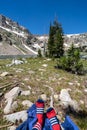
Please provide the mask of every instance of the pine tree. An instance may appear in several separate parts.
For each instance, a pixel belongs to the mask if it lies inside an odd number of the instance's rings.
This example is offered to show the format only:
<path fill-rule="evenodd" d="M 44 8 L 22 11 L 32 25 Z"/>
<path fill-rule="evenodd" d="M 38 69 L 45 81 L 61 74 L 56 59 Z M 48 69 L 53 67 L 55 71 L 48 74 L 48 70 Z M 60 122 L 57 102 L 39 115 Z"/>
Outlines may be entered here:
<path fill-rule="evenodd" d="M 48 46 L 48 53 L 49 57 L 53 57 L 54 51 L 53 46 L 54 48 L 54 37 L 55 33 L 54 28 L 51 24 L 50 27 L 49 35 Z"/>
<path fill-rule="evenodd" d="M 54 57 L 61 58 L 59 57 L 63 56 L 64 51 L 63 44 L 63 33 L 61 25 L 59 24 L 57 20 L 55 20 L 53 24 L 54 25 L 50 25 L 49 37 L 48 44 L 48 49 L 49 55 L 50 57 Z"/>

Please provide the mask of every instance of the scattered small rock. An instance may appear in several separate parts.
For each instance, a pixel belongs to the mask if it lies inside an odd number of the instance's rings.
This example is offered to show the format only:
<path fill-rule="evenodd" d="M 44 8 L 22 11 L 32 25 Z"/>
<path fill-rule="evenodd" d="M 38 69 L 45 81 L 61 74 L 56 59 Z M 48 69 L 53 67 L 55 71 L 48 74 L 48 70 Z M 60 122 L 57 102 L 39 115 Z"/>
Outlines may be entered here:
<path fill-rule="evenodd" d="M 36 94 L 36 92 L 34 91 L 32 91 L 32 94 Z"/>
<path fill-rule="evenodd" d="M 47 98 L 46 94 L 42 94 L 41 96 L 40 94 L 41 99 L 45 101 L 47 100 Z"/>
<path fill-rule="evenodd" d="M 16 73 L 20 73 L 23 72 L 23 69 L 20 69 L 20 68 L 16 70 Z"/>
<path fill-rule="evenodd" d="M 50 61 L 52 60 L 48 58 L 48 59 L 45 60 Z"/>
<path fill-rule="evenodd" d="M 22 103 L 23 106 L 26 106 L 31 107 L 33 103 L 32 102 L 28 100 L 24 100 Z"/>
<path fill-rule="evenodd" d="M 35 72 L 31 70 L 29 70 L 29 74 L 34 74 Z"/>
<path fill-rule="evenodd" d="M 55 100 L 58 101 L 58 94 L 55 94 L 54 97 Z"/>
<path fill-rule="evenodd" d="M 80 104 L 84 105 L 85 104 L 83 100 L 80 100 Z"/>
<path fill-rule="evenodd" d="M 71 82 L 67 83 L 72 86 L 73 85 L 75 84 Z"/>
<path fill-rule="evenodd" d="M 82 91 L 78 89 L 76 89 L 75 92 L 82 93 Z"/>
<path fill-rule="evenodd" d="M 24 81 L 29 81 L 29 78 L 25 78 Z"/>
<path fill-rule="evenodd" d="M 3 72 L 0 76 L 3 77 L 7 76 L 9 73 L 10 72 Z"/>
<path fill-rule="evenodd" d="M 61 77 L 57 80 L 61 81 L 63 79 Z"/>
<path fill-rule="evenodd" d="M 46 67 L 48 66 L 48 64 L 44 64 L 41 66 Z"/>
<path fill-rule="evenodd" d="M 3 94 L 4 93 L 0 93 L 0 98 Z"/>
<path fill-rule="evenodd" d="M 84 89 L 84 92 L 87 93 L 87 89 Z"/>
<path fill-rule="evenodd" d="M 24 58 L 21 59 L 25 62 L 23 63 L 27 63 L 27 60 Z"/>
<path fill-rule="evenodd" d="M 38 70 L 43 72 L 47 70 L 39 68 L 40 69 Z"/>
<path fill-rule="evenodd" d="M 30 95 L 30 90 L 26 90 L 28 91 L 23 91 L 22 90 L 21 95 L 27 96 Z"/>
<path fill-rule="evenodd" d="M 29 85 L 28 88 L 29 89 L 31 90 L 31 87 Z"/>
<path fill-rule="evenodd" d="M 77 86 L 80 86 L 81 84 L 77 82 Z"/>

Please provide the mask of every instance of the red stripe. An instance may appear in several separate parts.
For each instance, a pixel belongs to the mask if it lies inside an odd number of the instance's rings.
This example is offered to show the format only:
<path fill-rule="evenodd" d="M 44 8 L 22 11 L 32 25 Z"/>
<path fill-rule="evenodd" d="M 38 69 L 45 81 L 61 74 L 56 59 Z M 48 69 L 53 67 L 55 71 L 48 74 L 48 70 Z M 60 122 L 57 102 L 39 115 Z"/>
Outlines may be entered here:
<path fill-rule="evenodd" d="M 53 130 L 61 130 L 60 124 L 56 124 L 52 126 Z"/>
<path fill-rule="evenodd" d="M 44 107 L 44 103 L 36 102 L 36 106 L 38 107 L 42 107 L 43 108 Z"/>
<path fill-rule="evenodd" d="M 35 128 L 39 130 L 41 130 L 41 126 L 40 123 L 36 123 L 36 125 L 32 128 Z"/>

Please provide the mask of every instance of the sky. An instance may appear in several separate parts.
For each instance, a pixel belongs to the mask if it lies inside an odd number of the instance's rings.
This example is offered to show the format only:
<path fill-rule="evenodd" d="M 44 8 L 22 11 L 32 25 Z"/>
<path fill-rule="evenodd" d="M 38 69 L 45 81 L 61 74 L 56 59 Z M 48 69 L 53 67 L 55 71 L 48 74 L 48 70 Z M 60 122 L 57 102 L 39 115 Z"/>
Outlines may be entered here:
<path fill-rule="evenodd" d="M 37 34 L 41 35 L 45 34 L 49 34 L 49 29 L 50 23 L 53 23 L 54 19 L 57 18 L 59 23 L 61 23 L 63 30 L 64 34 L 72 34 L 83 33 L 87 32 L 87 0 L 0 0 L 0 14 L 1 14 L 8 17 L 17 22 L 21 25 L 29 29 L 29 31 L 33 34 Z"/>

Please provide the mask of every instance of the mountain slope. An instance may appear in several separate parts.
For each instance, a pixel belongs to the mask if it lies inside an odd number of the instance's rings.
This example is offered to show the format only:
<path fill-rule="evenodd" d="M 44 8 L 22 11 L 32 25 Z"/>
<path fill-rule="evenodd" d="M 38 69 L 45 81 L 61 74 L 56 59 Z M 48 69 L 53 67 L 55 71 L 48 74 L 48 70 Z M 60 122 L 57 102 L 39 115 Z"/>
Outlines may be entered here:
<path fill-rule="evenodd" d="M 32 45 L 36 44 L 34 43 L 38 41 L 27 29 L 22 26 L 21 26 L 17 23 L 8 18 L 4 17 L 6 16 L 0 15 L 0 55 L 37 55 L 37 54 L 36 50 L 33 50 Z"/>
<path fill-rule="evenodd" d="M 85 50 L 83 51 L 87 51 L 87 33 L 82 33 L 84 34 L 70 34 L 64 35 L 64 46 L 66 51 L 70 46 L 72 44 L 73 44 L 77 47 L 81 47 L 81 48 Z M 41 41 L 41 43 L 47 43 L 48 41 L 49 36 L 47 35 L 43 35 L 45 36 L 36 36 L 37 39 Z M 43 44 L 42 46 L 44 46 Z"/>

